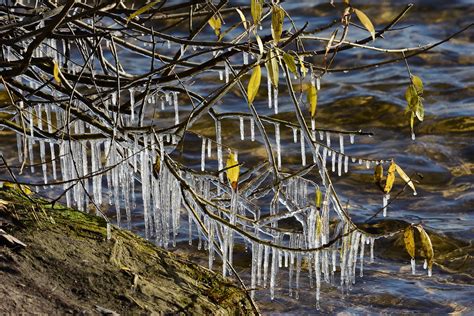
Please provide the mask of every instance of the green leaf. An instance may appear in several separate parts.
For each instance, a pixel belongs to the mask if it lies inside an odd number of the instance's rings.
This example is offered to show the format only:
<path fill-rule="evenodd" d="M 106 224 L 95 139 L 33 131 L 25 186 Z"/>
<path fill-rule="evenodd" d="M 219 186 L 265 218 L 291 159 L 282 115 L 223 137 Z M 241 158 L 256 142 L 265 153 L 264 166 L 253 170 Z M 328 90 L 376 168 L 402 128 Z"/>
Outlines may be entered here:
<path fill-rule="evenodd" d="M 161 1 L 162 0 L 155 0 L 140 8 L 131 14 L 127 19 L 127 23 L 136 17 L 148 11 Z"/>
<path fill-rule="evenodd" d="M 269 50 L 268 58 L 266 64 L 268 74 L 270 77 L 273 86 L 276 88 L 278 87 L 279 79 L 279 75 L 278 56 L 278 52 L 273 50 Z"/>
<path fill-rule="evenodd" d="M 254 24 L 256 25 L 260 24 L 261 16 L 262 16 L 263 0 L 251 0 L 251 13 L 253 20 Z"/>
<path fill-rule="evenodd" d="M 314 84 L 310 84 L 308 88 L 307 97 L 307 101 L 309 106 L 311 117 L 314 118 L 316 113 L 317 101 L 317 90 Z"/>
<path fill-rule="evenodd" d="M 260 86 L 261 78 L 261 67 L 258 65 L 256 65 L 250 78 L 247 89 L 248 102 L 252 104 L 258 92 Z"/>
<path fill-rule="evenodd" d="M 283 56 L 283 60 L 287 66 L 290 71 L 294 74 L 297 75 L 297 70 L 294 57 L 290 54 L 288 53 L 284 53 Z"/>
<path fill-rule="evenodd" d="M 360 10 L 353 8 L 353 9 L 357 16 L 360 21 L 364 27 L 368 30 L 371 35 L 373 40 L 375 40 L 375 29 L 371 21 L 365 13 L 364 13 Z"/>
<path fill-rule="evenodd" d="M 415 75 L 412 75 L 411 77 L 411 81 L 414 86 L 416 91 L 418 95 L 422 95 L 423 93 L 423 84 L 421 78 Z"/>
<path fill-rule="evenodd" d="M 272 8 L 272 36 L 276 46 L 280 40 L 283 29 L 283 25 L 285 14 L 284 10 L 278 5 L 274 5 Z"/>

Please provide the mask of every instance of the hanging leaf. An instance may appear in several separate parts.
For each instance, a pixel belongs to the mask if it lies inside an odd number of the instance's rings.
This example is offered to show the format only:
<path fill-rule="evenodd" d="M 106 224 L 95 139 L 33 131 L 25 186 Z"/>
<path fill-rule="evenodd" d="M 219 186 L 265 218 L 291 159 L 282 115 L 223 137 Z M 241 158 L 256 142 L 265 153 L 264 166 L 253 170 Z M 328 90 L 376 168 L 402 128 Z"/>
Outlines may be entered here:
<path fill-rule="evenodd" d="M 158 179 L 160 171 L 161 164 L 161 160 L 160 156 L 157 155 L 156 160 L 153 166 L 153 176 L 157 179 Z"/>
<path fill-rule="evenodd" d="M 319 187 L 318 187 L 316 191 L 315 202 L 317 209 L 320 209 L 321 208 L 322 198 L 322 193 Z"/>
<path fill-rule="evenodd" d="M 374 181 L 375 183 L 380 184 L 382 180 L 383 176 L 383 168 L 382 164 L 379 164 L 375 166 L 374 173 Z"/>
<path fill-rule="evenodd" d="M 298 56 L 300 66 L 300 70 L 303 78 L 304 77 L 305 77 L 307 73 L 307 69 L 304 64 L 304 57 L 300 56 Z"/>
<path fill-rule="evenodd" d="M 294 57 L 290 54 L 288 53 L 284 53 L 283 56 L 283 60 L 287 66 L 290 71 L 294 74 L 297 75 L 297 71 Z"/>
<path fill-rule="evenodd" d="M 242 22 L 245 29 L 246 30 L 248 29 L 249 25 L 248 26 L 249 22 L 246 19 L 245 15 L 243 13 L 239 8 L 235 8 L 240 17 Z"/>
<path fill-rule="evenodd" d="M 130 15 L 127 19 L 127 23 L 136 17 L 148 11 L 161 1 L 162 0 L 155 0 L 157 1 L 153 1 L 142 7 L 137 10 Z"/>
<path fill-rule="evenodd" d="M 272 30 L 272 36 L 276 46 L 280 40 L 283 29 L 284 16 L 285 16 L 284 10 L 278 5 L 274 5 L 272 8 L 272 27 L 271 32 Z"/>
<path fill-rule="evenodd" d="M 263 4 L 263 0 L 251 0 L 251 13 L 253 20 L 254 24 L 256 25 L 260 24 L 260 22 L 262 14 Z"/>
<path fill-rule="evenodd" d="M 54 61 L 53 70 L 53 76 L 55 81 L 59 84 L 61 83 L 61 79 L 59 75 L 59 66 L 56 61 Z"/>
<path fill-rule="evenodd" d="M 258 64 L 257 66 L 255 66 L 252 74 L 249 81 L 247 89 L 248 102 L 252 104 L 258 92 L 260 86 L 261 76 L 261 68 Z"/>
<path fill-rule="evenodd" d="M 405 247 L 408 253 L 413 260 L 415 257 L 415 248 L 414 233 L 413 228 L 414 227 L 410 226 L 406 228 L 404 232 L 404 239 Z"/>
<path fill-rule="evenodd" d="M 316 217 L 316 235 L 317 239 L 321 234 L 322 230 L 322 219 L 319 213 L 320 212 L 317 212 Z"/>
<path fill-rule="evenodd" d="M 417 194 L 413 181 L 408 176 L 399 165 L 395 164 L 396 170 L 396 171 L 400 176 L 408 185 L 413 191 L 415 196 Z"/>
<path fill-rule="evenodd" d="M 373 25 L 371 21 L 365 13 L 364 13 L 360 10 L 353 8 L 353 9 L 357 16 L 360 21 L 364 27 L 368 30 L 371 35 L 373 40 L 375 40 L 375 30 Z"/>
<path fill-rule="evenodd" d="M 423 104 L 420 99 L 415 109 L 415 114 L 419 121 L 422 122 L 424 119 L 424 108 Z"/>
<path fill-rule="evenodd" d="M 428 265 L 429 270 L 433 269 L 432 268 L 434 253 L 431 240 L 429 236 L 423 228 L 422 226 L 418 225 L 416 227 L 420 234 L 421 243 L 424 256 L 426 258 Z"/>
<path fill-rule="evenodd" d="M 389 167 L 387 176 L 386 183 L 384 188 L 384 192 L 387 194 L 390 192 L 393 186 L 395 180 L 395 176 L 396 164 L 392 161 Z"/>
<path fill-rule="evenodd" d="M 217 37 L 219 37 L 221 33 L 221 30 L 222 22 L 219 16 L 218 15 L 214 15 L 209 19 L 208 24 L 211 26 L 215 33 Z"/>
<path fill-rule="evenodd" d="M 423 93 L 423 84 L 421 78 L 415 75 L 411 75 L 411 79 L 412 83 L 414 86 L 418 95 L 422 95 Z"/>
<path fill-rule="evenodd" d="M 234 190 L 237 190 L 238 185 L 238 181 L 240 170 L 239 164 L 234 153 L 230 152 L 226 164 L 226 169 L 227 177 L 231 185 Z"/>
<path fill-rule="evenodd" d="M 256 39 L 258 44 L 260 56 L 259 59 L 262 55 L 263 57 L 264 52 L 264 48 L 263 43 L 259 35 L 255 34 Z"/>
<path fill-rule="evenodd" d="M 266 64 L 268 74 L 270 77 L 273 86 L 276 88 L 278 87 L 279 79 L 279 72 L 278 59 L 277 52 L 273 50 L 269 50 L 268 58 Z"/>
<path fill-rule="evenodd" d="M 410 84 L 407 89 L 405 93 L 405 97 L 407 102 L 408 108 L 409 110 L 413 111 L 415 110 L 417 105 L 419 102 L 419 98 L 418 94 L 414 85 Z"/>
<path fill-rule="evenodd" d="M 314 118 L 316 113 L 317 101 L 317 92 L 316 88 L 314 84 L 310 84 L 308 88 L 307 96 L 307 100 L 310 110 L 311 118 L 315 119 Z"/>

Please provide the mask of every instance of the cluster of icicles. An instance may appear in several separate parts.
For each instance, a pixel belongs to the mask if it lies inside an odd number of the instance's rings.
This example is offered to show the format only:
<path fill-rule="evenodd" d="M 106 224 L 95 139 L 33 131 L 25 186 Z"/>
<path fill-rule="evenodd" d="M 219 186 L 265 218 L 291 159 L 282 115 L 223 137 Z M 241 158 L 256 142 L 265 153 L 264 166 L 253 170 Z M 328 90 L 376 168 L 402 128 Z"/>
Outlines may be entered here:
<path fill-rule="evenodd" d="M 355 133 L 335 133 L 315 129 L 314 121 L 311 130 L 313 141 L 317 143 L 315 151 L 309 151 L 302 131 L 298 126 L 283 123 L 265 122 L 274 126 L 274 139 L 278 170 L 282 167 L 281 138 L 283 128 L 291 129 L 294 142 L 300 143 L 302 167 L 308 165 L 307 154 L 312 154 L 313 163 L 322 157 L 322 181 L 320 189 L 324 196 L 320 210 L 308 196 L 320 186 L 301 177 L 291 177 L 283 182 L 281 190 L 255 194 L 274 176 L 270 168 L 259 169 L 252 175 L 256 178 L 247 188 L 237 192 L 232 191 L 221 173 L 218 179 L 199 173 L 181 170 L 168 164 L 164 160 L 177 143 L 176 134 L 133 133 L 112 138 L 94 138 L 82 140 L 57 140 L 38 137 L 35 131 L 67 130 L 73 139 L 74 135 L 101 134 L 100 130 L 84 121 L 70 118 L 68 112 L 56 104 L 38 104 L 33 107 L 23 107 L 20 101 L 19 107 L 24 116 L 15 118 L 17 125 L 25 123 L 30 133 L 17 136 L 19 161 L 27 160 L 35 172 L 35 151 L 39 149 L 39 157 L 45 185 L 61 181 L 67 205 L 85 211 L 93 204 L 99 215 L 102 204 L 109 205 L 115 209 L 117 226 L 131 229 L 133 212 L 140 202 L 142 206 L 145 237 L 165 248 L 176 245 L 177 234 L 187 230 L 190 244 L 197 234 L 199 249 L 203 248 L 209 252 L 209 269 L 213 268 L 216 257 L 221 257 L 223 275 L 231 274 L 235 241 L 243 243 L 251 250 L 251 288 L 269 288 L 272 299 L 279 284 L 278 275 L 280 270 L 287 269 L 289 293 L 297 297 L 302 272 L 307 273 L 311 285 L 316 287 L 316 302 L 320 299 L 321 281 L 336 284 L 335 272 L 339 269 L 340 285 L 347 288 L 355 282 L 357 266 L 362 277 L 366 245 L 370 245 L 370 260 L 373 260 L 374 237 L 357 230 L 347 218 L 325 177 L 326 164 L 329 160 L 331 171 L 340 175 L 349 171 L 349 162 L 363 164 L 370 168 L 379 161 L 353 158 L 345 153 L 345 139 L 349 136 L 350 144 L 354 142 Z M 224 152 L 222 142 L 222 123 L 225 119 L 238 120 L 240 125 L 240 136 L 243 141 L 249 136 L 251 141 L 256 141 L 254 118 L 243 115 L 222 116 L 216 120 L 215 139 L 202 137 L 201 170 L 206 171 L 206 159 L 217 159 L 218 169 L 224 169 Z M 132 112 L 119 115 L 108 108 L 115 108 L 118 96 L 114 94 L 106 101 L 108 118 L 114 122 L 121 121 L 124 126 L 140 126 L 144 124 L 146 110 L 140 111 L 143 117 L 136 117 L 134 95 L 142 90 L 128 89 Z M 156 105 L 160 99 L 162 110 L 174 112 L 174 124 L 180 123 L 178 94 L 158 90 L 149 96 L 148 103 Z M 301 225 L 300 231 L 286 231 L 278 227 L 278 221 L 292 217 Z M 269 87 L 269 104 L 278 114 L 278 91 Z M 57 44 L 51 40 L 47 45 L 54 48 L 45 53 L 58 60 L 62 57 L 55 54 Z M 268 193 L 274 194 L 270 207 L 258 204 Z M 71 106 L 86 113 L 90 110 L 74 99 Z M 343 237 L 329 246 L 324 246 L 341 233 Z M 330 147 L 333 140 L 340 142 L 338 151 Z M 37 89 L 40 84 L 28 78 L 27 83 Z M 34 56 L 42 57 L 45 50 L 38 50 Z M 182 225 L 183 213 L 187 215 L 187 225 Z M 226 68 L 222 78 L 228 78 L 230 71 Z M 165 103 L 172 105 L 172 110 L 165 108 Z M 161 162 L 156 170 L 157 160 Z M 110 225 L 107 232 L 110 239 Z M 329 225 L 335 220 L 337 225 Z"/>

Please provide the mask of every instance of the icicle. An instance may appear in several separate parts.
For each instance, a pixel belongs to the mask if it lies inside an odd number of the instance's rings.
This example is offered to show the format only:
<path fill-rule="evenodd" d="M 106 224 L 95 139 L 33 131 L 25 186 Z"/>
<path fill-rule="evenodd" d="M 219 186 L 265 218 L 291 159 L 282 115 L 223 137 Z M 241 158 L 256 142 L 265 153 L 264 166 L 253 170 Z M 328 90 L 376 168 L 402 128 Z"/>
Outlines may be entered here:
<path fill-rule="evenodd" d="M 278 88 L 274 88 L 273 90 L 274 106 L 274 113 L 277 114 L 278 114 Z"/>
<path fill-rule="evenodd" d="M 280 171 L 281 168 L 281 154 L 280 135 L 280 126 L 279 124 L 275 124 L 275 134 L 277 153 L 277 166 Z"/>
<path fill-rule="evenodd" d="M 268 99 L 268 106 L 271 110 L 272 106 L 272 85 L 270 76 L 268 73 L 267 78 L 267 83 Z"/>
<path fill-rule="evenodd" d="M 415 275 L 416 273 L 416 263 L 414 258 L 412 258 L 411 261 L 411 266 L 412 274 Z"/>
<path fill-rule="evenodd" d="M 267 284 L 268 267 L 269 263 L 270 247 L 266 245 L 264 247 L 264 254 L 263 273 L 263 287 L 266 288 Z"/>
<path fill-rule="evenodd" d="M 298 130 L 296 128 L 292 127 L 290 128 L 292 128 L 293 136 L 294 143 L 297 143 L 298 141 Z"/>
<path fill-rule="evenodd" d="M 260 244 L 257 244 L 257 250 L 258 248 L 257 255 L 257 285 L 259 286 L 261 285 L 262 275 L 262 268 L 263 252 L 264 246 Z"/>
<path fill-rule="evenodd" d="M 251 269 L 251 290 L 250 295 L 253 300 L 255 293 L 255 291 L 253 289 L 257 288 L 256 287 L 257 264 L 257 260 L 258 250 L 257 251 L 258 246 L 259 245 L 254 242 L 252 242 L 252 250 Z"/>
<path fill-rule="evenodd" d="M 416 137 L 414 132 L 412 132 L 411 135 L 411 139 L 414 141 Z"/>
<path fill-rule="evenodd" d="M 427 261 L 428 260 L 424 259 L 423 268 L 424 269 L 426 270 L 428 265 L 427 266 Z"/>
<path fill-rule="evenodd" d="M 336 257 L 337 251 L 335 250 L 333 251 L 332 252 L 332 271 L 333 273 L 336 272 L 337 267 L 336 264 Z"/>
<path fill-rule="evenodd" d="M 46 156 L 45 148 L 45 144 L 43 140 L 39 140 L 40 150 L 40 158 L 43 175 L 43 180 L 45 184 L 48 182 L 47 172 L 47 168 L 45 154 Z M 38 129 L 43 130 L 42 108 L 39 104 L 36 108 L 37 121 Z"/>
<path fill-rule="evenodd" d="M 170 40 L 167 40 L 167 48 L 170 49 L 171 48 L 171 44 Z"/>
<path fill-rule="evenodd" d="M 218 72 L 219 76 L 219 80 L 222 81 L 224 78 L 224 74 L 222 70 L 219 70 Z"/>
<path fill-rule="evenodd" d="M 374 261 L 374 244 L 375 240 L 374 238 L 370 238 L 370 263 L 373 263 Z"/>
<path fill-rule="evenodd" d="M 250 127 L 251 137 L 251 141 L 255 141 L 255 122 L 253 118 L 250 118 Z"/>
<path fill-rule="evenodd" d="M 387 215 L 387 210 L 388 200 L 390 199 L 390 195 L 388 194 L 384 194 L 383 199 L 383 217 L 386 217 Z"/>
<path fill-rule="evenodd" d="M 222 132 L 221 123 L 218 119 L 216 122 L 216 136 L 217 150 L 218 170 L 222 170 L 223 168 L 223 163 L 222 144 Z M 221 171 L 219 174 L 219 178 L 222 183 L 223 181 L 223 174 Z"/>
<path fill-rule="evenodd" d="M 326 132 L 326 143 L 328 148 L 331 147 L 331 142 L 330 133 L 328 132 Z"/>
<path fill-rule="evenodd" d="M 432 277 L 432 269 L 430 266 L 428 269 L 428 276 L 431 277 Z"/>
<path fill-rule="evenodd" d="M 339 134 L 339 137 L 340 151 L 343 155 L 344 153 L 344 139 L 343 134 Z"/>
<path fill-rule="evenodd" d="M 270 278 L 270 290 L 271 300 L 273 300 L 275 296 L 275 290 L 276 280 L 278 269 L 279 252 L 278 249 L 272 248 L 272 260 Z"/>
<path fill-rule="evenodd" d="M 338 176 L 341 176 L 342 174 L 342 154 L 338 154 Z"/>
<path fill-rule="evenodd" d="M 324 133 L 321 131 L 318 132 L 320 140 L 322 141 L 324 138 Z"/>
<path fill-rule="evenodd" d="M 350 143 L 353 144 L 354 144 L 355 136 L 354 134 L 350 134 Z"/>
<path fill-rule="evenodd" d="M 244 50 L 243 55 L 243 64 L 246 65 L 248 64 L 248 59 L 249 55 L 248 57 L 248 52 L 245 52 Z"/>
<path fill-rule="evenodd" d="M 335 170 L 336 166 L 336 153 L 331 151 L 329 151 L 329 154 L 332 155 L 332 172 L 333 172 L 337 171 Z"/>
<path fill-rule="evenodd" d="M 179 116 L 178 99 L 178 94 L 179 93 L 175 92 L 173 94 L 173 102 L 175 114 L 175 124 L 178 125 L 179 123 Z"/>
<path fill-rule="evenodd" d="M 305 144 L 303 132 L 302 130 L 300 133 L 300 136 L 301 152 L 302 166 L 306 166 L 306 157 L 305 148 Z"/>
<path fill-rule="evenodd" d="M 364 254 L 366 241 L 366 237 L 363 233 L 361 237 L 360 261 L 360 277 L 363 277 L 363 270 L 364 258 Z"/>
<path fill-rule="evenodd" d="M 135 100 L 133 87 L 129 89 L 130 99 L 130 106 L 131 115 L 130 117 L 132 125 L 133 123 L 135 118 L 134 117 L 134 112 Z"/>
<path fill-rule="evenodd" d="M 180 47 L 180 55 L 183 56 L 185 51 L 185 48 L 183 44 L 181 44 Z"/>
<path fill-rule="evenodd" d="M 349 156 L 345 156 L 344 159 L 344 172 L 346 173 L 348 172 L 349 160 Z"/>
<path fill-rule="evenodd" d="M 201 171 L 205 171 L 205 166 L 206 148 L 206 138 L 202 137 L 202 141 L 201 162 Z"/>
<path fill-rule="evenodd" d="M 241 115 L 239 118 L 240 126 L 240 134 L 241 140 L 244 140 L 245 139 L 244 126 L 244 119 Z"/>
<path fill-rule="evenodd" d="M 370 169 L 370 161 L 368 160 L 365 161 L 366 165 L 366 168 L 369 169 Z"/>
<path fill-rule="evenodd" d="M 212 140 L 210 139 L 208 139 L 207 146 L 207 154 L 208 158 L 211 158 L 212 154 Z"/>
<path fill-rule="evenodd" d="M 229 82 L 230 72 L 229 67 L 226 62 L 224 65 L 225 81 L 225 83 L 228 83 Z"/>

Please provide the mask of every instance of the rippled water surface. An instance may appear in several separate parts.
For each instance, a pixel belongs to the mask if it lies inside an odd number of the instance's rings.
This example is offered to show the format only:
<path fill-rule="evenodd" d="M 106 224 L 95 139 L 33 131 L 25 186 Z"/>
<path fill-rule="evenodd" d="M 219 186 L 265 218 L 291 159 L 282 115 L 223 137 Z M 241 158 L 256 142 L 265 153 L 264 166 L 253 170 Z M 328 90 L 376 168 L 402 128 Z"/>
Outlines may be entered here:
<path fill-rule="evenodd" d="M 375 135 L 370 138 L 356 138 L 356 145 L 347 149 L 350 154 L 373 158 L 393 158 L 408 172 L 418 172 L 424 176 L 417 186 L 418 195 L 414 196 L 407 192 L 389 207 L 390 218 L 423 224 L 427 229 L 448 237 L 439 241 L 448 244 L 457 239 L 467 251 L 453 254 L 457 259 L 465 255 L 465 260 L 450 269 L 435 264 L 432 278 L 428 278 L 419 264 L 417 275 L 411 276 L 408 257 L 388 254 L 384 247 L 390 247 L 391 243 L 376 243 L 376 263 L 366 265 L 364 278 L 360 278 L 348 293 L 342 293 L 337 286 L 323 285 L 319 312 L 374 313 L 411 313 L 443 314 L 454 312 L 463 314 L 474 313 L 472 267 L 465 267 L 462 263 L 473 264 L 471 243 L 474 237 L 474 141 L 474 27 L 447 42 L 409 60 L 410 70 L 424 80 L 425 121 L 416 125 L 416 140 L 411 141 L 408 121 L 404 113 L 406 103 L 404 95 L 408 80 L 404 61 L 364 70 L 329 73 L 323 77 L 318 104 L 317 126 L 334 129 L 371 131 Z M 414 47 L 440 41 L 474 21 L 474 3 L 470 1 L 428 1 L 417 1 L 393 31 L 385 33 L 384 38 L 368 44 L 383 48 Z M 361 167 L 352 169 L 346 176 L 333 178 L 336 189 L 349 206 L 351 215 L 361 223 L 380 208 L 382 196 L 372 182 L 372 171 Z M 283 281 L 276 298 L 271 302 L 268 291 L 262 290 L 257 295 L 262 311 L 269 314 L 280 313 L 309 314 L 316 313 L 314 290 L 309 289 L 309 284 L 302 285 L 308 291 L 300 291 L 298 300 L 288 295 Z M 296 24 L 301 26 L 307 21 L 311 27 L 321 26 L 338 17 L 327 1 L 288 1 L 283 5 L 295 19 Z M 378 29 L 390 22 L 407 4 L 402 1 L 350 1 L 370 16 Z M 355 67 L 400 57 L 400 55 L 354 49 L 339 53 L 333 67 L 337 69 Z M 235 136 L 238 128 L 236 123 L 224 136 L 224 141 L 239 149 L 239 159 L 250 165 L 262 159 L 266 153 L 260 144 L 238 141 Z M 297 146 L 292 144 L 291 130 L 282 131 L 284 151 L 283 166 L 291 170 L 299 167 L 300 155 Z M 236 90 L 224 99 L 218 107 L 219 111 L 247 111 L 247 106 Z M 197 167 L 200 161 L 200 139 L 188 139 L 185 160 Z M 250 255 L 242 247 L 237 255 L 237 267 L 247 279 Z M 281 96 L 279 118 L 293 118 L 293 106 L 289 97 Z M 364 31 L 351 28 L 349 39 L 356 40 L 367 35 Z M 271 115 L 272 111 L 266 108 L 266 100 L 264 96 L 256 105 L 260 112 Z M 195 82 L 193 88 L 197 91 L 207 91 L 207 83 Z M 210 128 L 204 122 L 194 129 L 206 134 Z M 135 231 L 140 232 L 143 223 L 137 221 Z M 199 258 L 201 253 L 194 250 L 190 254 Z M 314 62 L 319 65 L 322 60 L 314 58 Z M 327 32 L 320 36 L 330 36 Z"/>

